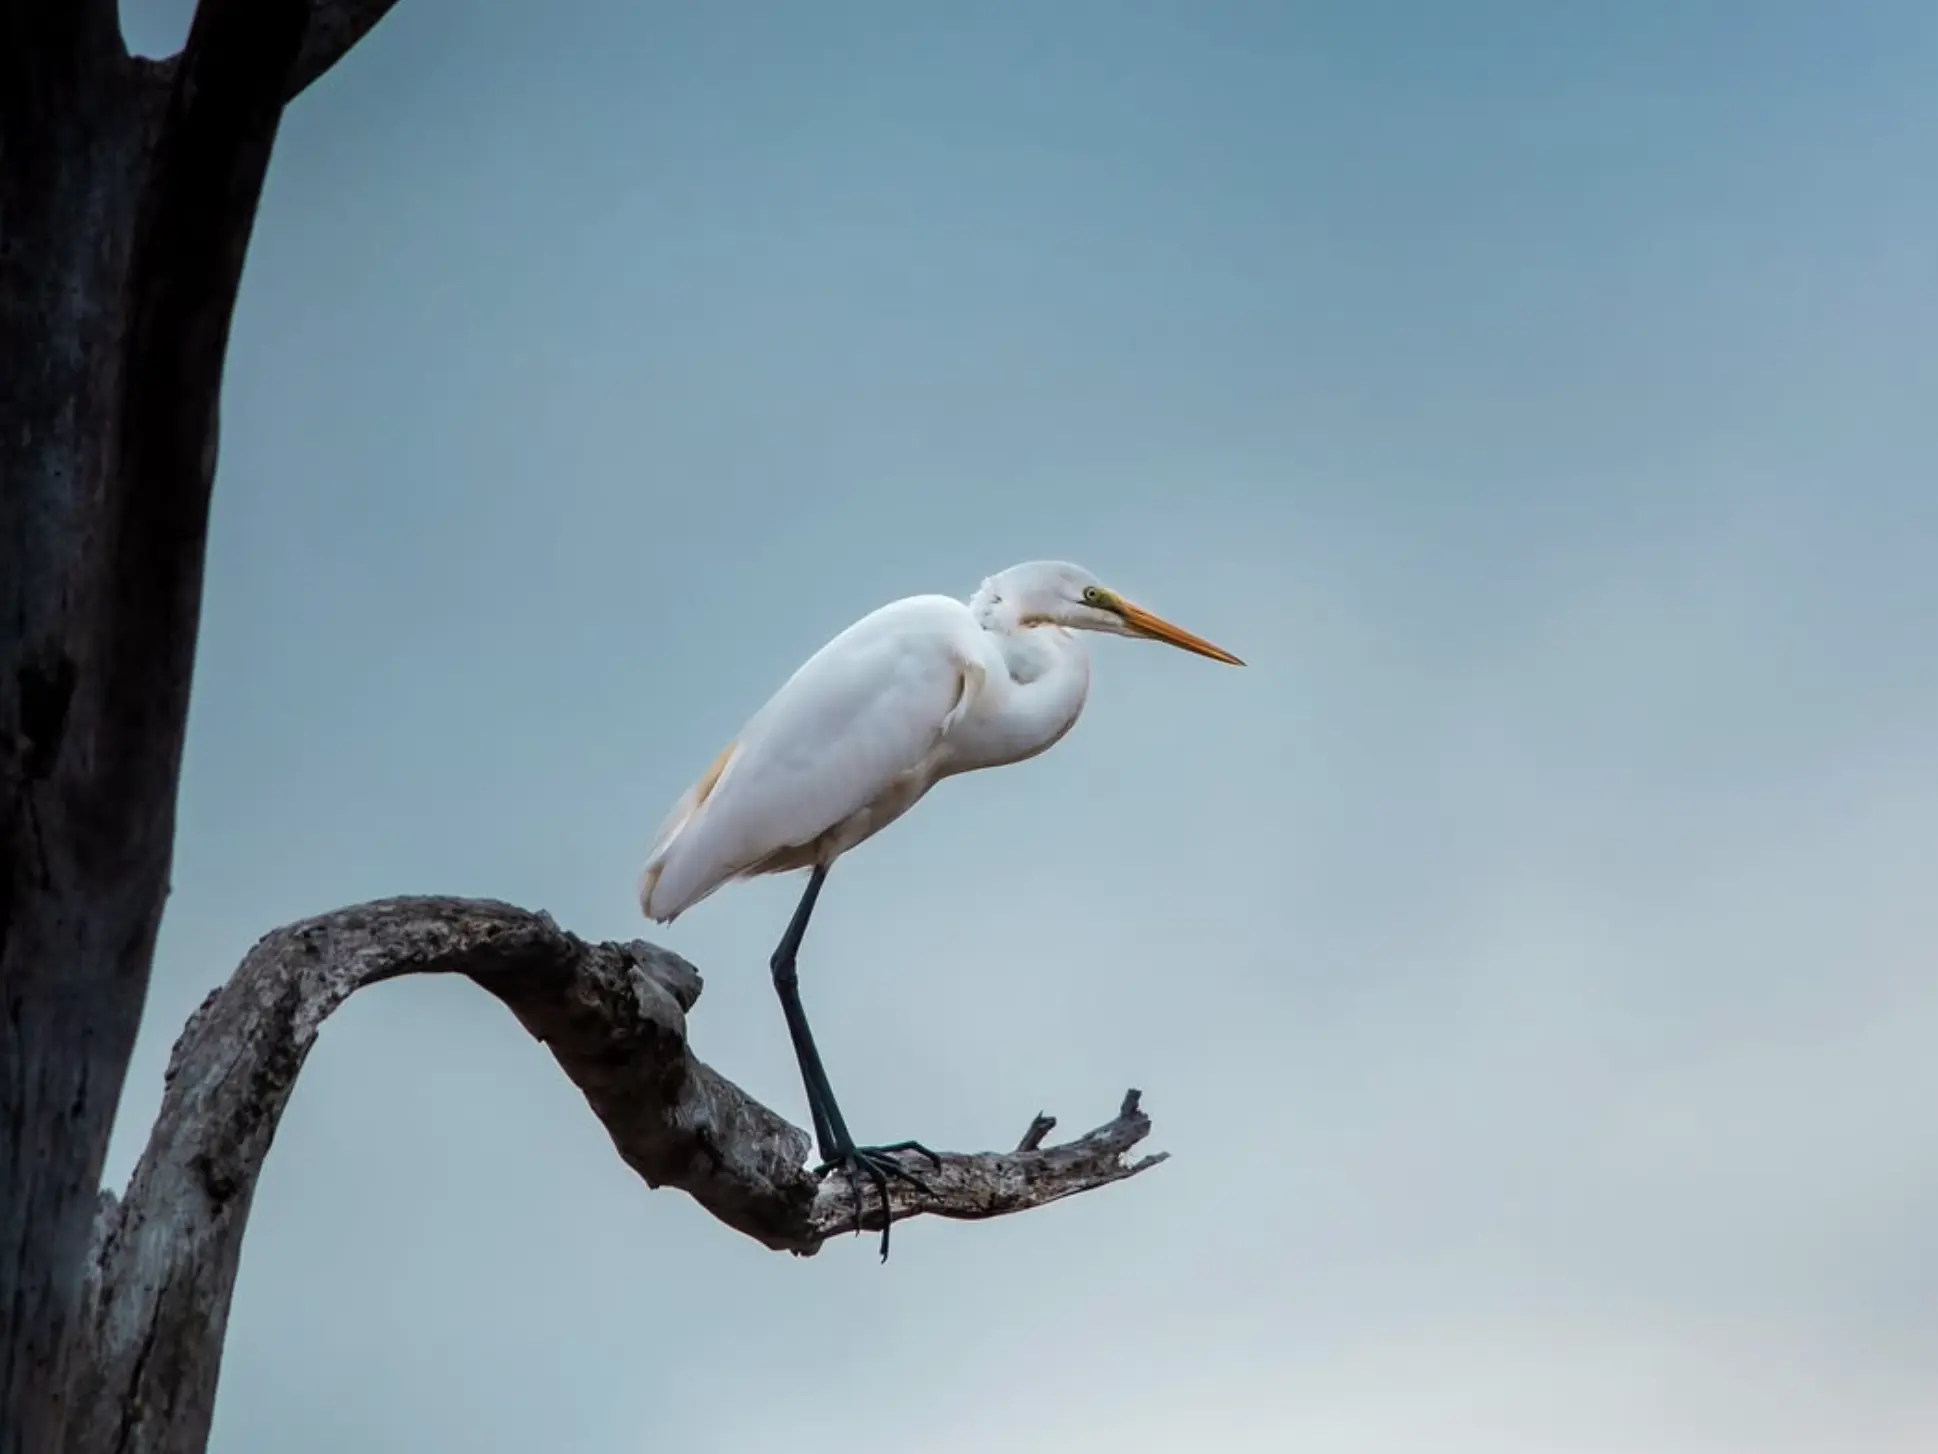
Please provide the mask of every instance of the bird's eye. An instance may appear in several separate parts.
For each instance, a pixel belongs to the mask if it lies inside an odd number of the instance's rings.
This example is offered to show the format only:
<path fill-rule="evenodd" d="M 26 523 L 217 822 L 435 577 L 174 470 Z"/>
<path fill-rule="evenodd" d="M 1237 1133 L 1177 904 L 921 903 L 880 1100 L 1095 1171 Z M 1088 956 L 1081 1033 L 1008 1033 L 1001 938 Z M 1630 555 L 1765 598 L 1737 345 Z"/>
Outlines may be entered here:
<path fill-rule="evenodd" d="M 1105 604 L 1105 593 L 1101 588 L 1094 586 L 1086 586 L 1081 594 L 1084 602 L 1093 606 L 1101 606 Z"/>

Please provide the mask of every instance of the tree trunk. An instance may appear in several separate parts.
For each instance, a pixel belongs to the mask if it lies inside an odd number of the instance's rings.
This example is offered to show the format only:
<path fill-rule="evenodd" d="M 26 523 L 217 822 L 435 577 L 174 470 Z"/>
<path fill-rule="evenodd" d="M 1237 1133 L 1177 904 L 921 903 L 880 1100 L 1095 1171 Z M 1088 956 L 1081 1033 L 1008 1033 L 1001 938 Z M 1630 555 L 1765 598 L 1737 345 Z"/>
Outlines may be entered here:
<path fill-rule="evenodd" d="M 197 628 L 222 359 L 247 236 L 308 12 L 307 0 L 204 0 L 183 55 L 159 64 L 126 55 L 114 0 L 0 0 L 0 1454 L 40 1454 L 61 1447 L 66 1360 L 102 1163 L 141 1011 L 170 869 L 177 784 Z"/>
<path fill-rule="evenodd" d="M 0 33 L 0 1326 L 0 1454 L 27 1454 L 59 1447 L 63 1359 L 106 1146 L 145 993 L 148 963 L 166 883 L 174 775 L 153 758 L 136 764 L 100 718 L 108 696 L 98 670 L 104 559 L 93 543 L 112 528 L 129 270 L 150 133 L 140 91 L 102 5 L 6 7 Z M 103 797 L 110 776 L 129 799 L 120 805 Z"/>

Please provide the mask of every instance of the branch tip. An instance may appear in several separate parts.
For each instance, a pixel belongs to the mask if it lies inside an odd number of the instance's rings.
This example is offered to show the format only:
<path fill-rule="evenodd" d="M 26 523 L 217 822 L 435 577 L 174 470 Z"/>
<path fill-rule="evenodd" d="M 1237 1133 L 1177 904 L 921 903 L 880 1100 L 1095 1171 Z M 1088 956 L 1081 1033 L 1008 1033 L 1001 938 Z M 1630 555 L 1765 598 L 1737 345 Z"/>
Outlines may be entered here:
<path fill-rule="evenodd" d="M 1056 1118 L 1043 1112 L 1038 1112 L 1027 1129 L 1017 1148 L 1017 1152 L 1030 1152 L 1039 1149 L 1048 1135 L 1055 1127 L 1057 1123 Z"/>

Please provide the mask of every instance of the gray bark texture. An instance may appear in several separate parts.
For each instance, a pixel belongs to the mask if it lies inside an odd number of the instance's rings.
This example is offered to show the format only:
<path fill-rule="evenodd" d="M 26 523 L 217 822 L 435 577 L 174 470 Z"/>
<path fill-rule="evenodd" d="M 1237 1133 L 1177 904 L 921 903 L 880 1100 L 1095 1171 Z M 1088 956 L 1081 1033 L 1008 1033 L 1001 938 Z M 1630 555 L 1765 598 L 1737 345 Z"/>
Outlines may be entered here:
<path fill-rule="evenodd" d="M 685 1019 L 702 989 L 698 971 L 676 955 L 644 942 L 587 944 L 540 915 L 495 902 L 441 898 L 388 900 L 346 909 L 269 934 L 193 1016 L 171 1055 L 161 1111 L 123 1201 L 102 1194 L 86 1276 L 86 1329 L 76 1362 L 69 1454 L 196 1454 L 205 1447 L 215 1396 L 223 1338 L 251 1198 L 281 1114 L 324 1019 L 361 987 L 412 973 L 460 973 L 493 995 L 547 1048 L 607 1129 L 618 1155 L 650 1186 L 682 1189 L 725 1224 L 775 1249 L 811 1256 L 828 1238 L 856 1231 L 854 1186 L 838 1175 L 822 1181 L 806 1169 L 811 1138 L 692 1056 Z M 1014 1153 L 943 1154 L 941 1168 L 918 1165 L 928 1192 L 894 1182 L 886 1210 L 873 1186 L 862 1186 L 861 1230 L 922 1214 L 974 1220 L 1025 1210 L 1126 1178 L 1163 1158 L 1126 1159 L 1150 1127 L 1131 1091 L 1113 1120 L 1069 1144 L 1041 1147 L 1049 1118 L 1039 1117 Z"/>
<path fill-rule="evenodd" d="M 807 1254 L 849 1221 L 848 1187 L 806 1174 L 807 1137 L 690 1057 L 683 1020 L 700 988 L 691 966 L 647 944 L 587 946 L 540 917 L 497 904 L 403 900 L 346 911 L 271 934 L 193 1019 L 176 1051 L 161 1119 L 123 1201 L 99 1192 L 103 1159 L 140 1017 L 171 869 L 177 787 L 197 634 L 224 351 L 254 216 L 283 108 L 382 19 L 394 0 L 200 0 L 183 52 L 163 62 L 130 57 L 120 36 L 117 0 L 0 0 L 0 1454 L 100 1454 L 203 1449 L 241 1236 L 260 1166 L 291 1085 L 323 1018 L 359 986 L 407 972 L 461 972 L 501 999 L 578 1084 L 622 1156 L 648 1183 L 684 1189 L 722 1221 L 774 1248 Z M 1037 1205 L 1141 1170 L 1122 1157 L 1149 1129 L 1131 1096 L 1117 1120 L 1075 1143 L 1044 1149 L 1042 1120 L 1015 1154 L 947 1158 L 927 1198 L 897 1185 L 888 1214 L 984 1217 Z"/>

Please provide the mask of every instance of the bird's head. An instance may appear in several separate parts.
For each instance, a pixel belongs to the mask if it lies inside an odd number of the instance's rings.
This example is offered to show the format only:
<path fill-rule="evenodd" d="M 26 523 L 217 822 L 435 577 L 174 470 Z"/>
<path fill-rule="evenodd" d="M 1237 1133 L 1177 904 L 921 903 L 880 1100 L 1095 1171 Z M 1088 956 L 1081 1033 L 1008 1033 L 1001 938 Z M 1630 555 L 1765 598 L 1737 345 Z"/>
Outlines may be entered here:
<path fill-rule="evenodd" d="M 1039 561 L 1013 566 L 984 581 L 970 604 L 980 621 L 1016 629 L 1047 625 L 1159 641 L 1232 666 L 1245 664 L 1238 657 L 1130 602 L 1082 567 L 1065 562 Z"/>

